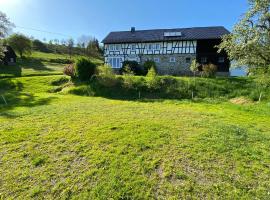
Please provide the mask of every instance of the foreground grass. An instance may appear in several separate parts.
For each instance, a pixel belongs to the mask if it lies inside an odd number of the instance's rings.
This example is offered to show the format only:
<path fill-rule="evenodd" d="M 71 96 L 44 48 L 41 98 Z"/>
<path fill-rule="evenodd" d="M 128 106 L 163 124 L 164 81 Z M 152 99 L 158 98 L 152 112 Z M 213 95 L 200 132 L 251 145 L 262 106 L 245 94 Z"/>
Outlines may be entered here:
<path fill-rule="evenodd" d="M 30 77 L 0 80 L 0 85 L 6 89 L 4 93 L 9 105 L 0 104 L 0 196 L 4 199 L 40 198 L 51 199 L 176 199 L 184 198 L 198 199 L 255 199 L 270 199 L 270 157 L 269 153 L 270 143 L 270 106 L 268 102 L 243 106 L 231 104 L 227 102 L 197 102 L 170 100 L 149 100 L 135 101 L 113 100 L 97 97 L 83 97 L 48 93 L 53 87 L 50 82 L 57 80 L 58 76 Z"/>
<path fill-rule="evenodd" d="M 64 65 L 65 66 L 73 60 L 79 57 L 75 55 L 70 58 L 70 56 L 65 54 L 47 53 L 37 52 L 33 52 L 30 56 L 22 60 L 22 59 L 18 58 L 17 63 L 15 66 L 0 66 L 0 78 L 3 77 L 18 77 L 23 76 L 44 75 L 58 75 L 63 74 Z M 90 58 L 92 62 L 96 63 L 97 64 L 101 64 L 102 60 L 95 58 Z"/>

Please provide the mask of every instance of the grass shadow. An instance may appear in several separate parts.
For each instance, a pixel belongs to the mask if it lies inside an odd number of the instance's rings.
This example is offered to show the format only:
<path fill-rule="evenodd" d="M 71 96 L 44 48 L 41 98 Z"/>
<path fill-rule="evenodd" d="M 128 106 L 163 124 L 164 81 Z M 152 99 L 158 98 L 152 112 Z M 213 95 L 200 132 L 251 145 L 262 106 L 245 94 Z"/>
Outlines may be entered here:
<path fill-rule="evenodd" d="M 38 106 L 45 105 L 49 104 L 52 100 L 56 99 L 58 97 L 48 97 L 44 98 L 42 97 L 36 96 L 33 94 L 25 92 L 23 92 L 24 87 L 22 83 L 18 81 L 14 82 L 9 79 L 0 79 L 0 86 L 1 84 L 0 93 L 0 116 L 3 116 L 9 118 L 17 118 L 15 117 L 17 116 L 7 112 L 17 107 L 33 107 Z"/>
<path fill-rule="evenodd" d="M 32 69 L 36 71 L 53 71 L 53 69 L 46 67 L 44 63 L 43 64 L 42 59 L 35 58 L 29 57 L 30 58 L 18 59 L 18 61 L 17 65 L 18 65 L 25 69 Z"/>

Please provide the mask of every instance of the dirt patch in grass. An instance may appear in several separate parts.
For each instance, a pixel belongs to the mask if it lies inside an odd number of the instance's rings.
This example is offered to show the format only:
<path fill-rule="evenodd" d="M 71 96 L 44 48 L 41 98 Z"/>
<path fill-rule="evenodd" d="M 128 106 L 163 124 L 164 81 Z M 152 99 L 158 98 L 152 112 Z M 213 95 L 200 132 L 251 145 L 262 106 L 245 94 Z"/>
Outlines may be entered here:
<path fill-rule="evenodd" d="M 236 98 L 230 99 L 229 101 L 234 104 L 241 105 L 254 104 L 254 101 L 251 100 L 245 97 L 238 97 Z"/>

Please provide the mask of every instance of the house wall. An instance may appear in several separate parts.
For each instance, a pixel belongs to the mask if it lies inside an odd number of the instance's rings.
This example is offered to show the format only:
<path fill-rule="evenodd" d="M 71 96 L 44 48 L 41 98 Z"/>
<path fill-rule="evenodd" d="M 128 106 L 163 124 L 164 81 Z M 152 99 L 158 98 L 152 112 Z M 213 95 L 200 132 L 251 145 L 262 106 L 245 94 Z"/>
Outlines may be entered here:
<path fill-rule="evenodd" d="M 152 59 L 153 56 L 159 56 L 161 61 L 162 62 L 156 64 L 159 66 L 169 66 L 170 63 L 166 61 L 169 57 L 165 55 L 177 55 L 177 63 L 170 65 L 182 65 L 185 69 L 186 63 L 181 62 L 184 56 L 188 56 L 192 54 L 196 54 L 197 45 L 197 41 L 163 41 L 165 42 L 141 43 L 136 43 L 114 44 L 104 44 L 104 51 L 105 63 L 113 66 L 113 68 L 120 68 L 125 60 L 133 60 L 142 63 L 148 59 Z"/>
<path fill-rule="evenodd" d="M 196 59 L 196 54 L 172 54 L 168 55 L 143 55 L 141 58 L 142 63 L 143 63 L 148 60 L 154 60 L 158 58 L 160 62 L 156 62 L 157 70 L 158 73 L 164 75 L 166 74 L 171 75 L 176 75 L 189 74 L 190 70 L 190 65 L 192 60 L 195 59 Z M 171 57 L 172 58 L 175 58 L 175 62 L 170 62 Z M 186 59 L 188 59 L 189 62 L 188 63 Z"/>
<path fill-rule="evenodd" d="M 186 74 L 190 72 L 189 68 L 192 60 L 195 59 L 201 64 L 213 63 L 218 66 L 218 71 L 223 75 L 229 75 L 230 62 L 226 53 L 225 52 L 217 53 L 216 45 L 220 44 L 221 40 L 216 40 L 208 39 L 210 40 L 174 41 L 170 41 L 147 43 L 136 43 L 114 44 L 104 44 L 104 51 L 105 63 L 110 65 L 114 68 L 121 68 L 122 64 L 125 60 L 129 60 L 136 61 L 140 63 L 143 63 L 148 60 L 152 60 L 156 62 L 157 67 L 158 73 L 163 74 Z M 224 62 L 219 62 L 219 57 L 224 57 Z M 175 57 L 175 62 L 170 62 L 171 57 Z M 207 62 L 202 62 L 203 57 L 207 58 Z M 190 62 L 185 61 L 189 57 Z M 156 61 L 157 57 L 159 61 L 157 63 Z"/>
<path fill-rule="evenodd" d="M 217 53 L 218 49 L 216 46 L 220 44 L 221 42 L 220 38 L 215 40 L 198 40 L 197 43 L 197 61 L 201 64 L 207 64 L 211 63 L 216 65 L 218 68 L 218 72 L 220 72 L 220 74 L 229 74 L 230 65 L 230 61 L 227 54 L 223 51 L 224 52 Z M 224 58 L 224 62 L 219 62 L 219 58 L 222 57 Z M 202 62 L 202 57 L 206 58 L 206 63 Z"/>

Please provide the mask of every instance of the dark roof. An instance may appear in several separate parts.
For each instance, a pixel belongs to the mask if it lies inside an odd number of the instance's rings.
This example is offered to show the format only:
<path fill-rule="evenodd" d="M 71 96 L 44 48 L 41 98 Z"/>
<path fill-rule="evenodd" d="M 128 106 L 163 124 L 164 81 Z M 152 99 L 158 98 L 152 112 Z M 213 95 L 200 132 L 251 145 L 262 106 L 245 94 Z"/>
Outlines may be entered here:
<path fill-rule="evenodd" d="M 4 45 L 4 51 L 5 57 L 14 58 L 16 58 L 17 57 L 15 51 L 12 49 L 13 48 L 7 45 Z"/>
<path fill-rule="evenodd" d="M 136 30 L 133 34 L 131 31 L 127 31 L 113 32 L 109 33 L 107 37 L 101 42 L 105 44 L 108 43 L 121 43 L 144 42 L 149 42 L 166 41 L 185 40 L 189 40 L 212 39 L 220 39 L 222 36 L 230 33 L 228 30 L 221 26 L 217 26 L 213 27 L 200 27 L 188 28 L 166 29 L 144 30 Z M 164 32 L 181 32 L 183 36 L 179 37 L 180 36 L 172 37 L 164 37 Z"/>

